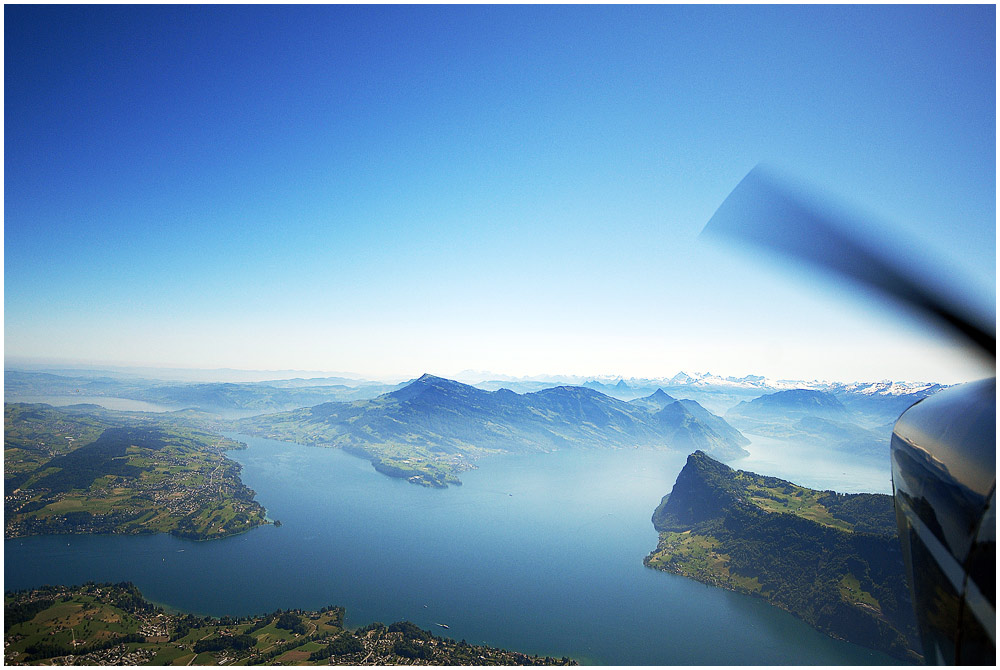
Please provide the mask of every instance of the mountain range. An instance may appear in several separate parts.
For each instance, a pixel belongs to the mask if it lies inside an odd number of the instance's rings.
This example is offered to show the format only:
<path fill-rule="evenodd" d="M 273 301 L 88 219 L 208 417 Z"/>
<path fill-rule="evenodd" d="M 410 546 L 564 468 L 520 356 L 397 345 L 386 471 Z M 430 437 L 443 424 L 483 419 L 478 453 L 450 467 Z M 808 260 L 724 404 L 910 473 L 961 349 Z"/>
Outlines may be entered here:
<path fill-rule="evenodd" d="M 792 389 L 761 396 L 752 400 L 740 402 L 724 414 L 726 420 L 739 429 L 748 433 L 795 441 L 804 446 L 818 443 L 850 455 L 887 458 L 889 441 L 894 421 L 903 410 L 915 401 L 913 395 L 892 396 L 888 397 L 865 395 L 860 398 L 842 391 L 840 397 L 828 391 L 801 389 Z"/>
<path fill-rule="evenodd" d="M 195 408 L 206 411 L 239 410 L 270 412 L 327 402 L 369 399 L 404 386 L 415 379 L 398 382 L 371 381 L 348 375 L 244 381 L 211 381 L 212 371 L 191 371 L 187 379 L 169 378 L 168 371 L 152 371 L 165 376 L 149 377 L 139 373 L 151 371 L 137 369 L 132 374 L 117 370 L 49 370 L 7 369 L 5 373 L 5 397 L 13 401 L 43 397 L 110 397 L 145 401 L 176 409 Z M 829 392 L 870 424 L 882 424 L 892 420 L 912 403 L 945 387 L 936 384 L 899 382 L 835 382 L 773 380 L 761 376 L 723 377 L 707 373 L 697 374 L 679 373 L 669 378 L 641 378 L 556 376 L 546 375 L 524 378 L 466 372 L 461 380 L 484 390 L 495 391 L 504 388 L 520 393 L 528 393 L 558 386 L 584 386 L 618 399 L 627 401 L 647 396 L 660 389 L 677 398 L 694 400 L 716 414 L 722 414 L 740 402 L 778 391 L 800 389 Z"/>
<path fill-rule="evenodd" d="M 4 382 L 5 397 L 9 400 L 35 399 L 39 397 L 96 398 L 121 398 L 151 403 L 170 409 L 193 408 L 211 412 L 224 413 L 234 410 L 263 413 L 312 405 L 333 400 L 348 401 L 373 397 L 401 386 L 341 378 L 294 379 L 263 382 L 182 382 L 137 377 L 103 376 L 92 374 L 84 376 L 66 376 L 43 372 L 6 370 Z"/>
<path fill-rule="evenodd" d="M 470 466 L 469 460 L 489 453 L 512 452 L 544 452 L 566 448 L 620 448 L 651 447 L 680 450 L 700 449 L 724 459 L 743 457 L 748 440 L 728 423 L 691 400 L 677 400 L 660 391 L 630 404 L 585 387 L 560 386 L 522 394 L 505 389 L 486 391 L 466 384 L 426 374 L 406 386 L 372 399 L 346 403 L 331 402 L 281 413 L 248 418 L 235 423 L 239 431 L 268 437 L 342 448 L 369 458 L 384 473 L 415 479 L 419 484 L 442 485 L 450 482 L 447 476 Z"/>
<path fill-rule="evenodd" d="M 892 425 L 905 408 L 945 387 L 935 384 L 898 382 L 792 382 L 751 375 L 739 378 L 681 372 L 670 378 L 572 377 L 500 378 L 463 385 L 464 392 L 440 395 L 449 402 L 467 400 L 460 413 L 443 414 L 454 420 L 451 428 L 433 429 L 440 421 L 402 407 L 408 418 L 425 424 L 408 437 L 387 405 L 382 415 L 372 412 L 378 404 L 330 410 L 329 425 L 317 426 L 308 419 L 292 428 L 308 411 L 299 411 L 294 422 L 282 417 L 283 431 L 269 431 L 286 439 L 343 446 L 370 457 L 373 443 L 385 458 L 372 461 L 386 472 L 405 473 L 399 462 L 421 449 L 425 464 L 444 464 L 442 472 L 466 469 L 470 464 L 462 459 L 477 452 L 556 448 L 570 442 L 611 445 L 665 443 L 681 449 L 703 449 L 724 458 L 739 455 L 744 442 L 740 431 L 796 442 L 802 446 L 823 445 L 853 455 L 885 458 Z M 169 409 L 193 408 L 229 419 L 307 408 L 331 402 L 339 404 L 372 400 L 422 380 L 388 384 L 343 376 L 303 378 L 236 383 L 165 381 L 110 371 L 104 376 L 99 370 L 79 371 L 77 376 L 34 371 L 6 370 L 5 399 L 48 403 L 53 396 L 93 402 L 103 397 L 145 401 Z M 577 417 L 558 411 L 559 419 L 546 426 L 550 405 L 572 389 L 582 399 Z M 584 404 L 599 415 L 605 413 L 605 423 L 591 428 Z M 668 410 L 659 394 L 681 404 Z M 456 424 L 459 416 L 473 421 L 464 428 Z M 467 372 L 469 380 L 490 374 Z M 429 437 L 426 448 L 416 443 Z M 337 429 L 342 415 L 348 423 Z"/>

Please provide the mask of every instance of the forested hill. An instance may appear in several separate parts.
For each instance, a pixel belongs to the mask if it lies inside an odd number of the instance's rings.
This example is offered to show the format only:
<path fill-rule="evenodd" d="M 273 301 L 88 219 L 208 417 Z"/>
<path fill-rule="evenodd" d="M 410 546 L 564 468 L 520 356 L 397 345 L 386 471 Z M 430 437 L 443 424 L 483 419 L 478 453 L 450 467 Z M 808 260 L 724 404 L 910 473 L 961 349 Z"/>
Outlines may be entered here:
<path fill-rule="evenodd" d="M 729 424 L 692 401 L 677 401 L 662 393 L 651 395 L 646 403 L 628 403 L 584 387 L 563 386 L 522 394 L 503 389 L 492 392 L 431 375 L 424 375 L 402 389 L 369 400 L 350 403 L 325 403 L 314 407 L 245 419 L 236 424 L 239 431 L 274 438 L 346 449 L 371 459 L 379 471 L 431 485 L 455 483 L 454 472 L 460 472 L 467 458 L 501 452 L 541 452 L 564 448 L 655 447 L 687 451 L 698 448 L 724 459 L 746 455 L 742 447 L 750 442 Z"/>
<path fill-rule="evenodd" d="M 8 404 L 4 405 L 5 538 L 58 533 L 100 533 L 129 534 L 163 532 L 198 540 L 215 539 L 247 531 L 266 522 L 265 511 L 240 477 L 241 465 L 225 456 L 225 450 L 240 448 L 242 444 L 194 426 L 200 422 L 189 413 L 155 414 L 113 411 L 87 405 L 57 408 L 42 404 Z"/>
<path fill-rule="evenodd" d="M 725 588 L 756 595 L 792 613 L 827 634 L 913 662 L 920 660 L 916 627 L 904 574 L 891 497 L 883 494 L 846 494 L 808 489 L 780 479 L 732 469 L 699 451 L 690 455 L 671 492 L 656 509 L 651 520 L 660 534 L 657 549 L 645 559 L 646 565 Z"/>

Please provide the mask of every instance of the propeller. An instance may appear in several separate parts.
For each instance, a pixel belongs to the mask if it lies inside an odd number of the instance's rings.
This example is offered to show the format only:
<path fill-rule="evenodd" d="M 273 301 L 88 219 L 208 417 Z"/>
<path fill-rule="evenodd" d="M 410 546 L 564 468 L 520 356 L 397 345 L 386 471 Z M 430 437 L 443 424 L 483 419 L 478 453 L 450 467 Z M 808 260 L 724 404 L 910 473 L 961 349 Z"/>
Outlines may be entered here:
<path fill-rule="evenodd" d="M 917 312 L 943 324 L 966 339 L 996 364 L 995 324 L 954 298 L 949 298 L 924 275 L 912 269 L 904 270 L 887 251 L 881 251 L 849 232 L 850 226 L 846 216 L 820 204 L 815 200 L 783 183 L 767 169 L 759 165 L 747 174 L 717 210 L 703 230 L 701 235 L 719 235 L 767 249 L 849 279 L 863 287 L 872 288 Z"/>

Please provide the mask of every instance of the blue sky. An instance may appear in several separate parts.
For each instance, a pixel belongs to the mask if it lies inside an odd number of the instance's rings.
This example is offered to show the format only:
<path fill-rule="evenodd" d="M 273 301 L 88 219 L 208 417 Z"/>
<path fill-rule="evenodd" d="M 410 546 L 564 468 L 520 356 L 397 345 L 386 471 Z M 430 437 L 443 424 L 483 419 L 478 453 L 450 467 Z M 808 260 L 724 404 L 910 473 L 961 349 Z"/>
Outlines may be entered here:
<path fill-rule="evenodd" d="M 509 374 L 615 374 L 650 377 L 691 370 L 797 378 L 962 380 L 992 374 L 950 342 L 893 309 L 807 275 L 696 237 L 718 206 L 752 166 L 764 161 L 887 224 L 900 244 L 931 252 L 954 265 L 953 281 L 995 306 L 996 260 L 995 7 L 979 6 L 305 7 L 102 7 L 5 6 L 5 355 L 8 363 L 25 360 L 221 368 L 337 370 L 376 375 L 452 374 L 470 368 Z"/>

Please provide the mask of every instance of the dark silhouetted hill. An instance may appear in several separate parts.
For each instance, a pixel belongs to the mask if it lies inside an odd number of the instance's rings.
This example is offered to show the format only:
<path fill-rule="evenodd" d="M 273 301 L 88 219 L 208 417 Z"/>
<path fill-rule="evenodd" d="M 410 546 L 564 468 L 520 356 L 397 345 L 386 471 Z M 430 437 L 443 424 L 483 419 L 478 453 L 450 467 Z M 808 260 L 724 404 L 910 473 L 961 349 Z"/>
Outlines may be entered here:
<path fill-rule="evenodd" d="M 792 613 L 823 632 L 913 662 L 919 660 L 917 634 L 904 574 L 891 497 L 883 494 L 846 494 L 808 489 L 780 479 L 732 469 L 699 451 L 690 455 L 673 488 L 656 509 L 651 520 L 660 534 L 658 548 L 644 560 L 648 566 L 760 597 Z"/>

